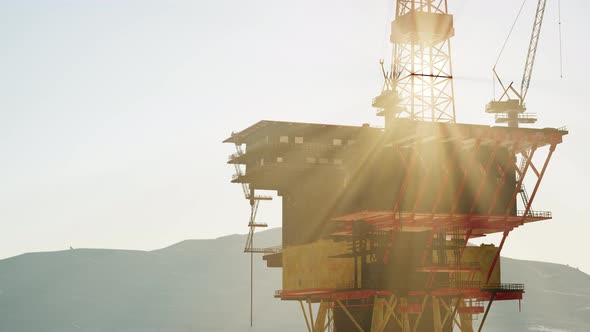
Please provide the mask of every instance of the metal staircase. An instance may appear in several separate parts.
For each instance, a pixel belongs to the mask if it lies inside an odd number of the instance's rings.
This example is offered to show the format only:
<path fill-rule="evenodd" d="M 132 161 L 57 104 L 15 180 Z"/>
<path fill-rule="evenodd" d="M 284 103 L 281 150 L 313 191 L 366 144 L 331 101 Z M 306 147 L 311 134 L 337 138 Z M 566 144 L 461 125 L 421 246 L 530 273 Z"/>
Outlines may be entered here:
<path fill-rule="evenodd" d="M 269 226 L 265 223 L 260 223 L 256 222 L 256 218 L 260 201 L 266 200 L 264 201 L 272 200 L 272 196 L 257 195 L 254 189 L 247 183 L 242 182 L 241 184 L 245 199 L 250 202 L 251 209 L 249 221 L 248 225 L 249 231 L 244 251 L 246 253 L 276 253 L 281 251 L 277 247 L 267 248 L 254 248 L 254 234 L 257 228 L 264 228 Z M 240 164 L 234 162 L 235 172 L 233 179 L 245 176 L 245 173 L 242 169 Z M 236 156 L 243 156 L 245 153 L 240 144 L 235 144 L 236 149 L 236 153 L 230 156 L 230 158 Z"/>

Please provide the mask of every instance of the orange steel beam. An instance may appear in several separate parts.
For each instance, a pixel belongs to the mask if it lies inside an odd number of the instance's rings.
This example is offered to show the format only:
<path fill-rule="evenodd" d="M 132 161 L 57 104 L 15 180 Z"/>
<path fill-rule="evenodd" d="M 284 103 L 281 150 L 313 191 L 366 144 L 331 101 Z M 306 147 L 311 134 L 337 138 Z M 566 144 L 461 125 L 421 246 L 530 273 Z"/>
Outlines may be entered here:
<path fill-rule="evenodd" d="M 461 249 L 461 251 L 459 256 L 458 265 L 460 265 L 461 259 L 465 249 L 467 246 L 469 239 L 471 236 L 473 229 L 471 228 L 469 228 L 466 233 L 465 238 L 464 244 L 463 245 Z"/>
<path fill-rule="evenodd" d="M 378 230 L 390 230 L 392 224 L 395 229 L 403 222 L 405 227 L 410 228 L 421 227 L 419 228 L 429 227 L 427 228 L 435 227 L 439 229 L 452 227 L 463 230 L 476 229 L 483 229 L 485 234 L 494 233 L 506 229 L 521 226 L 522 215 L 511 215 L 507 218 L 503 215 L 480 215 L 456 214 L 452 216 L 447 213 L 440 213 L 433 216 L 429 213 L 414 212 L 399 212 L 395 215 L 390 211 L 375 211 L 380 216 L 364 218 L 361 216 L 354 220 L 363 220 L 368 224 L 372 225 Z M 551 219 L 551 214 L 543 215 L 525 216 L 525 222 L 532 222 Z M 351 230 L 350 221 L 338 221 L 336 218 L 335 222 L 339 222 L 348 226 L 343 229 L 334 233 L 334 235 L 350 235 Z"/>
<path fill-rule="evenodd" d="M 477 190 L 474 200 L 470 209 L 470 214 L 474 214 L 473 213 L 479 201 L 482 192 L 489 174 L 491 167 L 495 160 L 495 157 L 500 145 L 500 141 L 496 141 L 489 160 L 488 161 L 484 169 L 484 173 Z"/>
<path fill-rule="evenodd" d="M 431 250 L 432 243 L 436 229 L 436 227 L 433 227 L 431 231 L 431 234 L 428 240 L 428 242 L 425 248 L 425 250 L 422 259 L 422 265 L 425 265 L 427 257 L 428 257 L 429 250 Z"/>
<path fill-rule="evenodd" d="M 506 210 L 506 216 L 510 215 L 510 211 L 516 202 L 516 198 L 521 188 L 526 174 L 532 162 L 532 159 L 537 149 L 537 143 L 535 143 L 531 149 L 530 155 L 530 158 L 528 158 L 519 180 L 513 192 L 512 197 L 510 201 Z"/>
<path fill-rule="evenodd" d="M 528 202 L 528 204 L 523 215 L 523 217 L 522 222 L 526 216 L 530 211 L 533 202 L 539 187 L 542 179 L 543 179 L 545 172 L 548 166 L 550 160 L 554 152 L 556 147 L 556 143 L 553 143 L 550 147 L 549 153 L 542 168 L 535 185 L 534 189 Z"/>
<path fill-rule="evenodd" d="M 408 296 L 414 298 L 422 298 L 426 296 L 453 297 L 460 297 L 463 299 L 473 299 L 477 301 L 488 301 L 495 292 L 495 301 L 505 301 L 522 299 L 524 291 L 502 291 L 502 292 L 483 290 L 479 287 L 466 285 L 461 287 L 453 287 L 413 290 L 407 292 Z M 298 295 L 290 295 L 281 297 L 282 300 L 288 300 L 301 301 L 300 305 L 303 307 L 303 312 L 307 312 L 302 302 L 307 301 L 314 303 L 325 301 L 333 302 L 339 300 L 341 301 L 369 299 L 380 296 L 387 297 L 394 295 L 392 291 L 377 291 L 373 290 L 355 291 L 346 291 L 336 290 L 319 294 L 317 293 L 307 293 L 306 290 L 300 290 Z M 346 307 L 369 307 L 373 305 L 369 302 L 363 304 L 347 304 Z"/>
<path fill-rule="evenodd" d="M 428 275 L 425 288 L 427 289 L 432 288 L 432 286 L 434 282 L 434 274 L 431 270 Z"/>
<path fill-rule="evenodd" d="M 396 199 L 393 211 L 394 211 L 394 215 L 399 210 L 399 206 L 402 199 L 408 186 L 413 169 L 415 163 L 419 148 L 415 147 L 412 151 L 412 155 L 411 155 L 409 163 L 405 165 L 406 170 L 404 178 Z M 400 155 L 404 155 L 397 147 L 397 149 Z"/>
<path fill-rule="evenodd" d="M 422 200 L 424 192 L 427 186 L 428 182 L 429 181 L 433 164 L 433 158 L 430 158 L 430 163 L 426 163 L 422 157 L 421 159 L 425 165 L 425 174 L 423 178 L 419 187 L 420 188 L 417 195 L 416 196 L 415 202 L 413 207 L 413 211 L 415 212 Z"/>
<path fill-rule="evenodd" d="M 488 283 L 491 277 L 493 271 L 496 265 L 502 249 L 506 239 L 510 231 L 511 230 L 507 230 L 505 231 L 504 231 L 502 239 L 500 244 L 489 269 L 486 279 L 486 284 Z"/>
<path fill-rule="evenodd" d="M 388 263 L 388 259 L 392 245 L 393 245 L 394 236 L 397 231 L 400 227 L 399 225 L 396 225 L 392 226 L 391 234 L 386 251 L 384 255 L 383 260 L 384 264 L 386 264 Z M 392 222 L 396 223 L 395 222 L 395 217 L 394 217 Z"/>
<path fill-rule="evenodd" d="M 451 159 L 450 159 L 446 169 L 447 170 L 437 194 L 437 197 L 433 206 L 432 212 L 433 216 L 435 214 L 442 199 L 443 192 L 445 191 L 446 187 L 447 184 L 450 178 L 451 172 L 451 168 L 455 163 L 455 162 L 460 150 L 460 144 L 455 143 L 455 147 Z"/>
<path fill-rule="evenodd" d="M 497 293 L 492 293 L 492 295 L 490 299 L 487 307 L 481 322 L 479 327 L 478 332 L 481 332 L 483 328 L 485 321 L 490 310 L 491 306 L 494 301 L 496 294 Z"/>
<path fill-rule="evenodd" d="M 405 164 L 406 171 L 403 182 L 398 193 L 394 206 L 393 211 L 393 220 L 395 223 L 395 215 L 399 210 L 399 206 L 407 188 L 409 181 L 418 152 L 418 147 L 415 147 L 412 151 L 411 157 L 409 163 Z M 392 227 L 392 231 L 388 245 L 383 259 L 385 264 L 387 264 L 393 241 L 395 231 Z M 396 149 L 400 155 L 403 161 L 403 153 L 400 151 L 399 146 Z"/>
<path fill-rule="evenodd" d="M 476 159 L 477 154 L 481 145 L 481 139 L 477 139 L 475 147 L 471 153 L 470 159 L 468 163 L 462 169 L 463 173 L 463 177 L 461 183 L 457 192 L 455 196 L 455 199 L 451 209 L 451 216 L 455 213 L 463 191 L 469 172 L 472 168 L 472 166 Z"/>
<path fill-rule="evenodd" d="M 531 168 L 538 178 L 539 175 L 539 171 L 538 170 L 532 162 L 531 164 Z M 527 152 L 523 152 L 523 156 L 525 156 L 528 160 L 529 158 L 529 156 L 525 154 Z"/>

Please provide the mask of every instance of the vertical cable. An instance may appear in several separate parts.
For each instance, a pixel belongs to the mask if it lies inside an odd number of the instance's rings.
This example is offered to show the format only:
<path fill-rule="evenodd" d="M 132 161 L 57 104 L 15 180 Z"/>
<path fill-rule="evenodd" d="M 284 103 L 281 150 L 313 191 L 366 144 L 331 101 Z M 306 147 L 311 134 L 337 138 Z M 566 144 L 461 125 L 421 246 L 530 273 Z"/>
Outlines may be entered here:
<path fill-rule="evenodd" d="M 507 36 L 499 53 L 495 63 L 493 67 L 493 71 L 496 68 L 501 58 L 509 40 L 518 21 L 522 13 L 527 0 L 523 0 L 516 17 L 511 27 Z M 492 100 L 495 100 L 496 90 L 496 86 L 495 84 L 496 78 L 494 74 L 492 76 Z"/>
<path fill-rule="evenodd" d="M 492 100 L 495 101 L 496 91 L 496 80 L 494 75 L 492 72 Z"/>
<path fill-rule="evenodd" d="M 251 251 L 250 254 L 251 254 L 250 261 L 251 276 L 250 291 L 250 326 L 253 327 L 253 251 Z"/>
<path fill-rule="evenodd" d="M 564 79 L 563 78 L 563 62 L 562 43 L 562 30 L 561 11 L 561 0 L 558 0 L 558 16 L 559 36 L 559 44 L 560 72 L 560 78 Z"/>

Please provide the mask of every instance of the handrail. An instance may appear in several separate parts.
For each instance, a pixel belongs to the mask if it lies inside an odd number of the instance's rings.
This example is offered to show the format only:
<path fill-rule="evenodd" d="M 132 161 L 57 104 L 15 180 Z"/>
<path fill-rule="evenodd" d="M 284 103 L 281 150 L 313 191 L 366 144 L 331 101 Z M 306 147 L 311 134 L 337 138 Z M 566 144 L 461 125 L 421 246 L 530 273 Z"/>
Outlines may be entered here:
<path fill-rule="evenodd" d="M 491 284 L 487 284 L 481 287 L 483 290 L 502 291 L 524 291 L 525 287 L 525 285 L 524 284 L 516 283 L 495 283 Z"/>
<path fill-rule="evenodd" d="M 240 177 L 245 175 L 241 172 L 236 172 L 236 173 L 232 175 L 232 180 L 236 180 Z"/>
<path fill-rule="evenodd" d="M 228 157 L 228 161 L 230 161 L 234 159 L 242 156 L 245 155 L 245 152 L 241 151 L 239 151 L 229 155 Z"/>
<path fill-rule="evenodd" d="M 282 251 L 282 246 L 280 245 L 271 247 L 263 248 L 247 248 L 243 251 L 245 252 L 250 253 L 263 253 L 274 254 L 281 253 Z"/>
<path fill-rule="evenodd" d="M 518 114 L 517 118 L 520 119 L 536 119 L 537 117 L 536 113 L 524 113 L 522 114 Z M 495 117 L 495 119 L 510 119 L 509 115 L 505 114 L 496 114 Z"/>
<path fill-rule="evenodd" d="M 448 281 L 444 282 L 439 282 L 434 284 L 434 286 L 441 288 L 480 288 L 481 285 L 479 281 Z"/>
<path fill-rule="evenodd" d="M 451 262 L 447 264 L 442 264 L 438 262 L 432 262 L 432 265 L 428 265 L 423 267 L 438 267 L 459 268 L 476 268 L 480 267 L 480 263 L 478 262 L 462 262 L 457 266 L 456 262 Z"/>
<path fill-rule="evenodd" d="M 551 218 L 552 218 L 552 212 L 550 211 L 537 211 L 529 210 L 527 214 L 527 216 L 532 217 Z M 518 210 L 517 212 L 517 216 L 524 216 L 526 211 L 524 210 Z"/>
<path fill-rule="evenodd" d="M 479 281 L 454 281 L 450 282 L 449 281 L 445 282 L 435 283 L 434 286 L 442 288 L 478 288 L 484 291 L 494 291 L 498 292 L 515 291 L 524 291 L 525 285 L 521 283 L 494 283 L 486 284 L 482 285 Z"/>
<path fill-rule="evenodd" d="M 268 195 L 254 195 L 254 200 L 272 200 L 273 197 Z M 252 196 L 248 193 L 246 197 L 248 200 L 252 198 Z"/>

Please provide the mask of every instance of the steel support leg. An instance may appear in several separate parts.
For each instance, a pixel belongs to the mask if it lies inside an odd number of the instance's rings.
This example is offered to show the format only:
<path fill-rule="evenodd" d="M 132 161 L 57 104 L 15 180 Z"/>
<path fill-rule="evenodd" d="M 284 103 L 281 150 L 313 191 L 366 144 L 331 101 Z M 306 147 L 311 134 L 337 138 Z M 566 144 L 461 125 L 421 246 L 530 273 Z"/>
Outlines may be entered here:
<path fill-rule="evenodd" d="M 303 301 L 300 300 L 299 302 L 301 307 L 302 313 L 303 313 L 306 324 L 306 326 L 308 330 L 308 332 L 313 332 L 312 327 L 312 326 L 309 321 L 307 315 L 305 308 L 303 304 Z"/>
<path fill-rule="evenodd" d="M 384 315 L 385 299 L 376 297 L 374 300 L 372 318 L 371 328 L 371 332 L 383 332 L 384 327 L 385 327 L 383 323 L 384 321 Z"/>
<path fill-rule="evenodd" d="M 402 317 L 402 331 L 405 332 L 411 332 L 410 327 L 409 315 L 406 309 L 406 312 L 401 313 Z M 408 302 L 407 298 L 401 298 L 401 303 L 404 307 L 408 308 Z"/>
<path fill-rule="evenodd" d="M 541 182 L 543 178 L 548 165 L 551 158 L 556 147 L 555 143 L 550 146 L 550 150 L 540 173 L 536 182 L 536 184 L 530 198 L 528 202 L 528 206 L 525 207 L 525 212 L 522 217 L 524 221 L 524 219 L 531 209 L 532 203 L 533 202 Z"/>
<path fill-rule="evenodd" d="M 440 301 L 438 297 L 432 297 L 433 307 L 433 331 L 436 332 L 441 332 L 443 331 L 443 327 L 442 322 Z"/>
<path fill-rule="evenodd" d="M 318 310 L 316 320 L 314 323 L 314 328 L 313 332 L 323 332 L 325 331 L 327 314 L 329 310 L 330 304 L 329 302 L 321 302 Z"/>
<path fill-rule="evenodd" d="M 526 174 L 532 162 L 532 159 L 537 149 L 537 144 L 534 144 L 529 155 L 530 159 L 527 159 L 527 161 L 514 191 L 513 192 L 511 199 L 508 206 L 506 210 L 506 217 L 508 216 L 511 210 L 515 204 L 516 202 L 516 198 L 521 188 Z"/>
<path fill-rule="evenodd" d="M 411 331 L 416 332 L 419 325 L 424 312 L 424 309 L 426 305 L 429 298 L 429 295 L 425 295 L 425 296 L 422 303 L 422 310 L 419 314 L 414 323 L 414 327 Z"/>
<path fill-rule="evenodd" d="M 365 332 L 349 311 L 342 303 L 340 300 L 336 300 L 336 302 L 355 326 L 359 332 Z"/>
<path fill-rule="evenodd" d="M 490 300 L 488 304 L 485 312 L 479 327 L 478 332 L 481 332 L 483 328 L 484 324 L 490 309 L 495 298 L 496 294 L 497 293 L 492 293 Z"/>
<path fill-rule="evenodd" d="M 463 169 L 463 176 L 459 187 L 456 193 L 451 210 L 451 217 L 455 213 L 457 208 L 465 186 L 469 173 L 472 168 L 473 164 L 475 163 L 477 154 L 479 150 L 481 144 L 481 140 L 478 139 L 476 143 L 475 147 L 471 153 L 470 159 Z"/>
<path fill-rule="evenodd" d="M 394 310 L 397 305 L 398 301 L 398 299 L 393 296 L 392 296 L 390 300 L 389 301 L 385 301 L 385 304 L 387 308 L 382 324 L 381 329 L 385 329 L 390 319 L 392 316 L 400 328 L 402 327 L 402 323 L 400 319 L 396 316 Z"/>
<path fill-rule="evenodd" d="M 486 284 L 488 284 L 494 269 L 500 256 L 500 254 L 506 239 L 509 233 L 509 231 L 504 231 L 503 236 L 503 237 L 497 251 L 491 264 L 486 278 Z"/>

